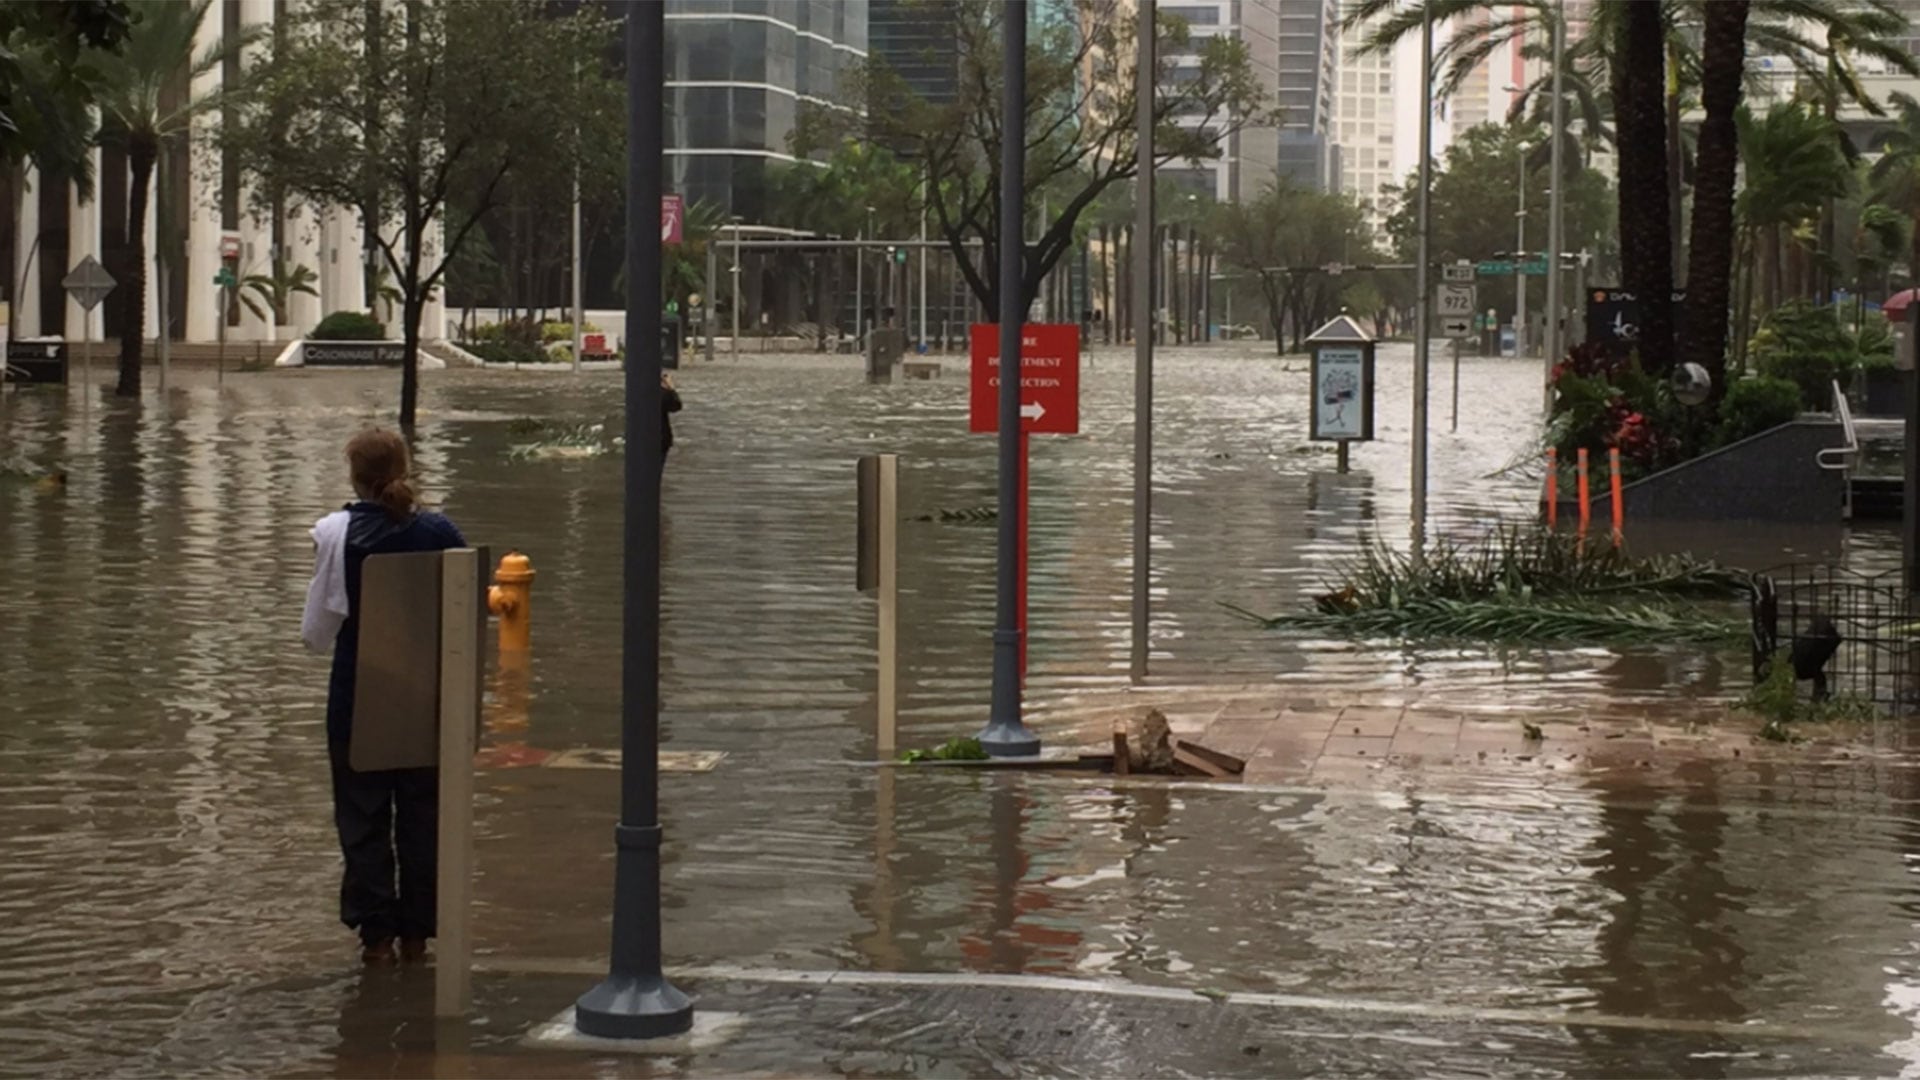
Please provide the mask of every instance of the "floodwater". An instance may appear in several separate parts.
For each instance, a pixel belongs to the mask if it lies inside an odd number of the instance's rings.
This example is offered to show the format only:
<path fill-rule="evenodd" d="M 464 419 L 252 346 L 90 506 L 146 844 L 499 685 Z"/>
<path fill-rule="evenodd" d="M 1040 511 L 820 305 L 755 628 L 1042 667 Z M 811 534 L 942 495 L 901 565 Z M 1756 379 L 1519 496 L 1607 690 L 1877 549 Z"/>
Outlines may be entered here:
<path fill-rule="evenodd" d="M 876 389 L 847 360 L 726 357 L 686 369 L 666 492 L 663 665 L 666 748 L 727 752 L 716 772 L 665 777 L 667 946 L 674 963 L 789 969 L 1024 973 L 1464 1010 L 1533 1009 L 1625 1018 L 1614 1028 L 1566 1030 L 1550 1072 L 1920 1072 L 1920 960 L 1916 785 L 1900 760 L 1854 770 L 1685 767 L 1669 774 L 1460 779 L 1370 791 L 1277 791 L 872 768 L 872 603 L 854 592 L 853 460 L 863 452 L 901 452 L 905 515 L 992 504 L 993 443 L 966 433 L 964 373 Z M 67 470 L 65 490 L 0 480 L 0 1001 L 0 1074 L 417 1073 L 435 1064 L 400 1051 L 418 1009 L 369 1007 L 348 935 L 332 920 L 336 875 L 322 730 L 325 661 L 302 652 L 296 628 L 312 557 L 306 526 L 347 497 L 338 451 L 353 430 L 388 413 L 398 379 L 388 372 L 187 376 L 137 405 L 21 392 L 0 417 L 0 456 Z M 1222 601 L 1267 613 L 1300 608 L 1362 541 L 1406 538 L 1407 351 L 1383 350 L 1377 442 L 1356 449 L 1350 475 L 1306 439 L 1305 365 L 1228 348 L 1169 353 L 1158 376 L 1155 672 L 1176 682 L 1274 682 L 1305 697 L 1423 698 L 1561 710 L 1635 703 L 1697 715 L 1744 688 L 1744 658 L 1689 650 L 1415 648 L 1280 638 L 1232 617 Z M 513 459 L 513 419 L 613 420 L 618 376 L 449 372 L 429 377 L 417 448 L 423 483 L 475 542 L 529 552 L 537 570 L 531 671 L 494 676 L 487 743 L 558 750 L 618 744 L 620 459 Z M 1032 701 L 1123 685 L 1128 645 L 1131 358 L 1103 351 L 1085 371 L 1080 437 L 1034 439 Z M 500 967 L 591 961 L 605 950 L 617 773 L 525 767 L 485 772 L 479 785 L 476 931 L 482 960 Z M 989 689 L 993 526 L 908 522 L 902 537 L 903 745 L 925 745 L 978 728 Z M 1532 478 L 1499 471 L 1531 444 L 1539 366 L 1469 358 L 1453 433 L 1445 367 L 1435 372 L 1433 529 L 1465 538 L 1530 509 Z M 1703 538 L 1757 559 L 1884 559 L 1883 535 Z M 490 991 L 492 1017 L 544 1017 L 570 1003 L 533 982 Z M 1424 1072 L 1435 1059 L 1416 1041 L 1349 1069 Z M 730 1068 L 822 1068 L 780 1058 L 777 1044 Z M 563 1057 L 538 1071 L 594 1071 Z"/>

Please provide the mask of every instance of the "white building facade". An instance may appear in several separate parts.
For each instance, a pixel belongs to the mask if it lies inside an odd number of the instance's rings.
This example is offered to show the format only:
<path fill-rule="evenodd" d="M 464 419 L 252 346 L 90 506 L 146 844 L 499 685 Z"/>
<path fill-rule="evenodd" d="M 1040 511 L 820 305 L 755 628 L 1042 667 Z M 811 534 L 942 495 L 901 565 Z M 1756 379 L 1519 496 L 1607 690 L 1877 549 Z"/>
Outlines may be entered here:
<path fill-rule="evenodd" d="M 143 228 L 148 255 L 144 324 L 149 360 L 163 328 L 173 341 L 191 344 L 285 341 L 300 337 L 331 311 L 367 311 L 368 248 L 357 212 L 347 208 L 312 209 L 291 204 L 279 220 L 254 209 L 244 184 L 203 141 L 204 121 L 191 139 L 164 151 L 155 175 Z M 94 310 L 87 325 L 78 305 L 65 297 L 58 283 L 88 254 L 112 268 L 127 237 L 126 204 L 131 182 L 124 153 L 96 148 L 93 153 L 94 195 L 83 202 L 71 184 L 44 181 L 29 167 L 15 193 L 12 234 L 14 295 L 9 297 L 8 337 L 110 340 L 120 335 L 114 299 Z M 284 326 L 260 296 L 251 305 L 225 297 L 214 277 L 225 267 L 238 280 L 275 273 L 276 260 L 310 270 L 317 297 L 295 292 L 287 298 Z M 216 0 L 195 37 L 196 54 L 249 26 L 270 24 L 280 6 L 274 0 Z M 196 78 L 190 91 L 197 96 L 215 92 L 258 52 Z M 423 311 L 421 338 L 431 341 L 447 336 L 444 299 L 436 294 Z M 398 305 L 379 304 L 374 314 L 387 323 L 390 337 L 400 337 Z M 167 252 L 158 228 L 163 202 L 175 226 Z"/>

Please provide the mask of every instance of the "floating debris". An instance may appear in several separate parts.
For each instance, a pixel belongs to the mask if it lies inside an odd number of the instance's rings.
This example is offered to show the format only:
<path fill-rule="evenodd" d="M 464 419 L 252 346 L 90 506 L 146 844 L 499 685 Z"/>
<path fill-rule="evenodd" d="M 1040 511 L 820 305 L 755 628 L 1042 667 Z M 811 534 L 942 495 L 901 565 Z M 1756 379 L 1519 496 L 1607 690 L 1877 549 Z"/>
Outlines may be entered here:
<path fill-rule="evenodd" d="M 998 515 L 997 508 L 990 506 L 980 506 L 967 508 L 949 509 L 941 509 L 909 519 L 914 522 L 937 523 L 980 523 L 997 521 Z"/>
<path fill-rule="evenodd" d="M 619 451 L 625 445 L 623 436 L 608 437 L 605 423 L 562 425 L 547 425 L 537 420 L 524 418 L 514 421 L 510 428 L 521 434 L 543 434 L 541 439 L 512 446 L 508 455 L 510 460 L 574 460 L 592 458 Z"/>

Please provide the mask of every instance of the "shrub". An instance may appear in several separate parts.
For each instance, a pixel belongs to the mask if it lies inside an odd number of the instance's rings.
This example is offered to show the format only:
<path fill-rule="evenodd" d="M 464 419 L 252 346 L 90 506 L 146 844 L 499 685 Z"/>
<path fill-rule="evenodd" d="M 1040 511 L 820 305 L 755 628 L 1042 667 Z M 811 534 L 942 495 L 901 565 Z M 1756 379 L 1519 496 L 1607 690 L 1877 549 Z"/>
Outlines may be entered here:
<path fill-rule="evenodd" d="M 1795 299 L 1770 312 L 1750 342 L 1755 370 L 1762 375 L 1789 380 L 1799 388 L 1802 404 L 1809 409 L 1825 409 L 1831 404 L 1833 381 L 1849 382 L 1865 360 L 1865 348 L 1891 350 L 1890 339 L 1883 343 L 1874 339 L 1864 326 L 1858 335 L 1844 324 L 1837 308 Z"/>
<path fill-rule="evenodd" d="M 1801 404 L 1810 409 L 1830 408 L 1834 381 L 1850 382 L 1854 372 L 1859 366 L 1859 357 L 1850 350 L 1827 349 L 1818 351 L 1777 352 L 1758 368 L 1762 376 L 1794 384 Z"/>
<path fill-rule="evenodd" d="M 386 330 L 384 324 L 367 314 L 355 311 L 336 311 L 322 319 L 308 335 L 308 339 L 326 341 L 386 341 Z"/>
<path fill-rule="evenodd" d="M 1735 382 L 1729 389 L 1721 405 L 1717 444 L 1724 446 L 1794 420 L 1801 411 L 1801 387 L 1789 380 L 1765 376 L 1758 376 Z"/>
<path fill-rule="evenodd" d="M 1895 365 L 1895 341 L 1891 327 L 1885 319 L 1869 315 L 1860 326 L 1855 340 L 1863 368 L 1890 369 Z"/>
<path fill-rule="evenodd" d="M 546 321 L 539 326 L 539 338 L 542 344 L 552 344 L 562 342 L 572 342 L 573 328 L 571 321 Z M 582 333 L 597 333 L 602 331 L 600 327 L 590 321 L 583 324 Z"/>
<path fill-rule="evenodd" d="M 508 344 L 535 348 L 542 343 L 540 326 L 529 317 L 519 317 L 480 325 L 473 330 L 468 341 L 479 344 Z"/>
<path fill-rule="evenodd" d="M 552 358 L 545 350 L 536 345 L 521 342 L 472 340 L 466 343 L 464 347 L 475 356 L 488 363 L 538 363 L 549 362 Z"/>

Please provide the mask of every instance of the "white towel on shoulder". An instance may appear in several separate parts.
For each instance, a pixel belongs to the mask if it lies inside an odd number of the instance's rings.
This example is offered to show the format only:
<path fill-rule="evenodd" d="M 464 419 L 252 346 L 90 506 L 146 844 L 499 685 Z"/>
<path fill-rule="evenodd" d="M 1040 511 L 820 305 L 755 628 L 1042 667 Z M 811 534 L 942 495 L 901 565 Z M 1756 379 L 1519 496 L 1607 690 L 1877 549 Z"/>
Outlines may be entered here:
<path fill-rule="evenodd" d="M 345 571 L 345 552 L 350 522 L 350 512 L 341 509 L 318 520 L 310 532 L 315 544 L 316 559 L 314 576 L 309 586 L 302 621 L 302 636 L 307 648 L 314 653 L 326 652 L 332 647 L 339 630 L 350 613 Z"/>

